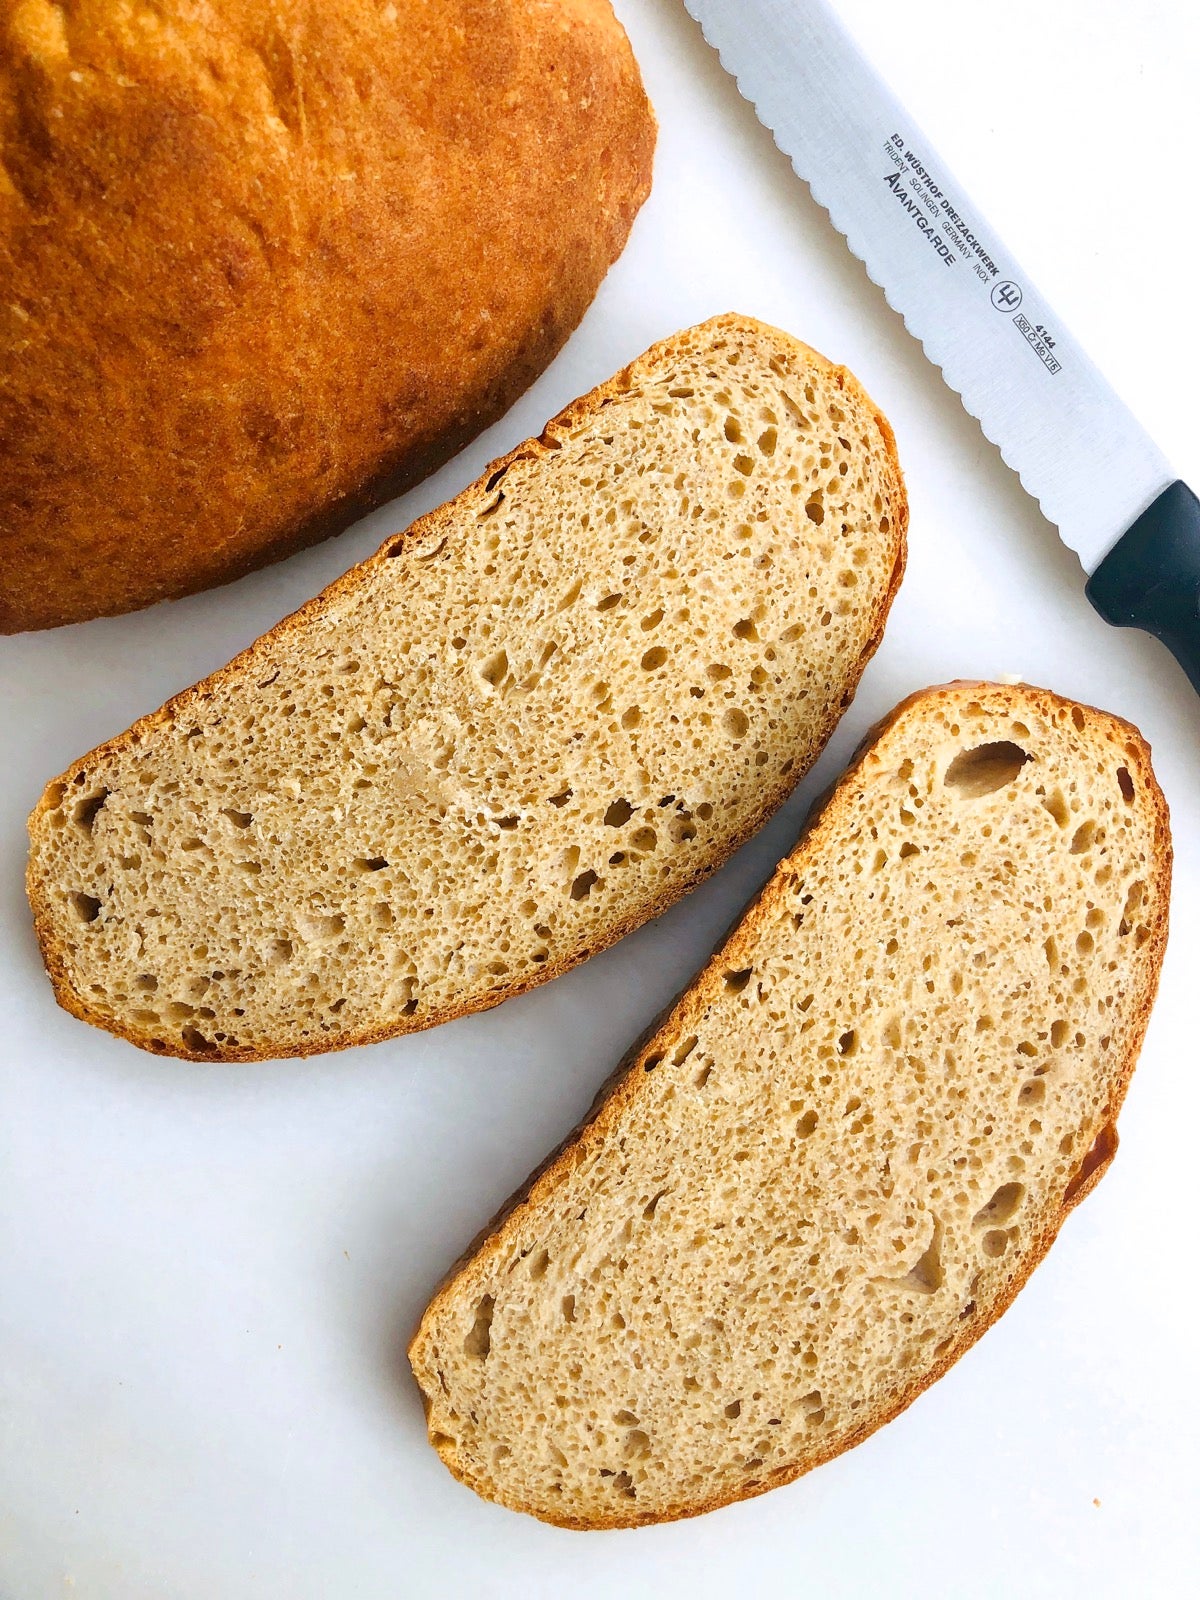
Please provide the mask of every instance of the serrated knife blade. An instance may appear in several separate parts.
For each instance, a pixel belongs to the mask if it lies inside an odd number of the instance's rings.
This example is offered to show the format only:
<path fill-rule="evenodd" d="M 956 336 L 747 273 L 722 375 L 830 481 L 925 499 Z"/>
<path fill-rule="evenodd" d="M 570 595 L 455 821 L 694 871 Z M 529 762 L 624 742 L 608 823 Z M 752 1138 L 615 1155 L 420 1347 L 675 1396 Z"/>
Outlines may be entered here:
<path fill-rule="evenodd" d="M 1088 596 L 1109 622 L 1142 627 L 1165 640 L 1200 690 L 1200 502 L 1175 476 L 1166 458 L 1094 365 L 982 215 L 918 126 L 867 61 L 826 0 L 683 0 L 724 67 L 905 324 L 1091 574 Z"/>

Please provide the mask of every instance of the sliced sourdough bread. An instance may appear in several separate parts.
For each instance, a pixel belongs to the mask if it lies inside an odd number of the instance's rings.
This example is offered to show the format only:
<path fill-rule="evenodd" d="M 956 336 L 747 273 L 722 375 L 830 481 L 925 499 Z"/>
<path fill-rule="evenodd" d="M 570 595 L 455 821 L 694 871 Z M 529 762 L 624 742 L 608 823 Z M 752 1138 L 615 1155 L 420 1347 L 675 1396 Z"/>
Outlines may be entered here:
<path fill-rule="evenodd" d="M 220 671 L 79 761 L 48 787 L 32 818 L 28 888 L 44 957 L 61 1005 L 147 1049 L 198 1059 L 260 1059 L 360 1044 L 488 1007 L 570 967 L 664 909 L 722 862 L 781 802 L 826 742 L 878 640 L 904 564 L 907 507 L 890 428 L 852 377 L 780 331 L 730 315 L 670 338 L 567 410 L 456 498 L 415 524 Z"/>
<path fill-rule="evenodd" d="M 483 1496 L 570 1528 L 632 1526 L 696 1514 L 783 1484 L 861 1441 L 938 1378 L 1004 1310 L 1116 1151 L 1115 1123 L 1148 1019 L 1166 938 L 1171 855 L 1167 815 L 1144 742 L 1129 724 L 1033 688 L 961 683 L 915 696 L 884 725 L 720 951 L 620 1071 L 581 1129 L 521 1193 L 434 1298 L 409 1348 L 433 1443 L 453 1473 Z"/>

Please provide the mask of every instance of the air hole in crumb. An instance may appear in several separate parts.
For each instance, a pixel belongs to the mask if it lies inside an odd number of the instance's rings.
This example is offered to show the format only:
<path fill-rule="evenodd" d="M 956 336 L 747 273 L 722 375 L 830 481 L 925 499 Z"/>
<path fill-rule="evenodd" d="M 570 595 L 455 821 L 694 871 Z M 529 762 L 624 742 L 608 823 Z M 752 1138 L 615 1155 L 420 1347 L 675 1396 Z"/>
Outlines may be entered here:
<path fill-rule="evenodd" d="M 646 1058 L 644 1064 L 644 1070 L 648 1073 L 654 1071 L 662 1062 L 664 1058 L 663 1053 L 655 1053 Z"/>
<path fill-rule="evenodd" d="M 1128 889 L 1118 929 L 1120 936 L 1126 937 L 1132 929 L 1136 915 L 1142 904 L 1144 898 L 1145 886 L 1143 880 L 1134 880 Z"/>
<path fill-rule="evenodd" d="M 642 1212 L 643 1218 L 649 1220 L 653 1218 L 658 1205 L 661 1200 L 669 1191 L 664 1188 L 655 1193 L 644 1207 Z"/>
<path fill-rule="evenodd" d="M 598 880 L 598 874 L 594 871 L 589 869 L 575 877 L 571 885 L 570 894 L 573 901 L 580 901 L 588 897 L 592 888 Z"/>
<path fill-rule="evenodd" d="M 931 1294 L 940 1288 L 944 1280 L 944 1272 L 941 1260 L 942 1226 L 935 1217 L 932 1239 L 926 1249 L 911 1269 L 900 1278 L 876 1280 L 891 1283 L 899 1288 L 922 1294 Z"/>
<path fill-rule="evenodd" d="M 851 1029 L 842 1034 L 838 1041 L 838 1054 L 844 1057 L 852 1056 L 857 1053 L 859 1045 L 859 1037 L 856 1030 Z"/>
<path fill-rule="evenodd" d="M 657 670 L 666 662 L 668 653 L 664 647 L 656 646 L 645 652 L 641 659 L 641 666 L 643 670 L 650 671 Z"/>
<path fill-rule="evenodd" d="M 813 523 L 819 525 L 823 523 L 825 514 L 823 500 L 813 497 L 806 503 L 805 510 L 808 517 Z"/>
<path fill-rule="evenodd" d="M 610 803 L 604 815 L 604 823 L 611 827 L 621 827 L 629 820 L 633 813 L 633 807 L 627 799 L 621 798 Z"/>
<path fill-rule="evenodd" d="M 1059 827 L 1065 828 L 1070 818 L 1070 809 L 1060 789 L 1056 789 L 1041 799 L 1042 806 L 1053 818 Z"/>
<path fill-rule="evenodd" d="M 630 845 L 635 851 L 644 852 L 653 852 L 657 846 L 657 833 L 652 827 L 644 826 L 635 831 L 630 840 Z"/>
<path fill-rule="evenodd" d="M 677 1066 L 682 1065 L 698 1043 L 698 1036 L 692 1035 L 684 1039 L 677 1047 L 672 1056 L 672 1063 Z"/>
<path fill-rule="evenodd" d="M 1000 1229 L 993 1229 L 985 1234 L 982 1241 L 982 1247 L 985 1255 L 993 1259 L 997 1259 L 1005 1253 L 1009 1242 L 1007 1233 Z"/>
<path fill-rule="evenodd" d="M 728 971 L 725 975 L 725 986 L 727 991 L 733 993 L 740 993 L 747 987 L 753 972 L 752 968 Z"/>
<path fill-rule="evenodd" d="M 358 858 L 353 862 L 353 867 L 356 872 L 362 873 L 379 871 L 385 869 L 389 864 L 386 858 L 380 857 L 370 857 L 368 858 Z"/>
<path fill-rule="evenodd" d="M 479 670 L 481 678 L 492 687 L 496 687 L 502 683 L 508 675 L 509 665 L 507 655 L 504 650 L 499 650 L 483 662 Z"/>
<path fill-rule="evenodd" d="M 75 823 L 86 833 L 92 833 L 96 817 L 109 797 L 110 791 L 102 788 L 98 793 L 80 800 L 73 809 L 72 816 Z"/>
<path fill-rule="evenodd" d="M 662 620 L 665 614 L 663 607 L 658 607 L 642 619 L 640 626 L 642 631 L 652 631 Z"/>
<path fill-rule="evenodd" d="M 482 1360 L 488 1357 L 491 1346 L 491 1329 L 495 1303 L 494 1296 L 484 1295 L 478 1303 L 474 1322 L 463 1342 L 464 1355 Z"/>
<path fill-rule="evenodd" d="M 556 807 L 560 808 L 567 803 L 572 796 L 573 791 L 569 788 L 556 795 L 549 797 L 548 803 Z"/>
<path fill-rule="evenodd" d="M 1077 855 L 1084 853 L 1091 848 L 1096 836 L 1097 828 L 1096 824 L 1093 820 L 1087 819 L 1075 831 L 1070 846 L 1070 854 Z"/>
<path fill-rule="evenodd" d="M 724 1409 L 724 1413 L 727 1418 L 733 1420 L 739 1417 L 741 1412 L 741 1400 L 734 1400 L 726 1405 Z"/>
<path fill-rule="evenodd" d="M 532 1258 L 529 1268 L 529 1274 L 532 1279 L 537 1280 L 544 1276 L 547 1270 L 550 1259 L 548 1252 L 543 1248 Z"/>
<path fill-rule="evenodd" d="M 1008 1223 L 1023 1203 L 1026 1192 L 1025 1185 L 1018 1183 L 1008 1183 L 1000 1187 L 974 1216 L 972 1226 L 976 1228 L 996 1227 Z"/>
<path fill-rule="evenodd" d="M 72 892 L 69 897 L 69 903 L 78 920 L 84 923 L 94 922 L 98 917 L 101 907 L 101 900 L 82 892 Z"/>
<path fill-rule="evenodd" d="M 809 1138 L 816 1128 L 818 1123 L 818 1117 L 816 1111 L 810 1109 L 799 1119 L 796 1129 L 798 1136 L 802 1138 Z"/>
<path fill-rule="evenodd" d="M 749 731 L 749 719 L 745 712 L 736 708 L 731 708 L 724 713 L 723 724 L 726 731 L 730 736 L 736 739 L 743 739 Z"/>
<path fill-rule="evenodd" d="M 253 823 L 253 814 L 230 808 L 221 808 L 221 813 L 236 827 L 240 829 L 248 828 Z"/>
<path fill-rule="evenodd" d="M 574 1323 L 575 1319 L 575 1307 L 576 1303 L 574 1295 L 567 1295 L 562 1298 L 561 1305 L 562 1315 L 565 1322 L 570 1323 Z"/>
<path fill-rule="evenodd" d="M 214 1052 L 217 1048 L 216 1044 L 205 1036 L 193 1026 L 185 1026 L 181 1031 L 181 1037 L 184 1044 L 195 1053 L 206 1054 Z"/>
<path fill-rule="evenodd" d="M 1123 766 L 1117 769 L 1117 779 L 1121 794 L 1126 804 L 1131 804 L 1134 798 L 1135 789 L 1133 781 L 1128 769 Z"/>
<path fill-rule="evenodd" d="M 977 798 L 996 792 L 1012 783 L 1021 769 L 1031 758 L 1020 746 L 1010 741 L 996 741 L 958 752 L 949 765 L 943 779 L 945 786 L 956 791 L 961 798 Z"/>

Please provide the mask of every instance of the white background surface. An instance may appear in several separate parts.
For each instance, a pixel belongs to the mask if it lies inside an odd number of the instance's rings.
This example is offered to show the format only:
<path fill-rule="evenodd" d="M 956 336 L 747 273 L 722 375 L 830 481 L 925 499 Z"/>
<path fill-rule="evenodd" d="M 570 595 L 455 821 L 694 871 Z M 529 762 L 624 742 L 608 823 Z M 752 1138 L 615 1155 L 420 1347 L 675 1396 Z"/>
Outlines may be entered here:
<path fill-rule="evenodd" d="M 788 1596 L 1171 1596 L 1195 1593 L 1200 1485 L 1193 1314 L 1197 1083 L 1195 993 L 1200 945 L 1200 704 L 1164 652 L 1142 636 L 1110 631 L 1086 607 L 1078 567 L 922 357 L 715 65 L 676 0 L 618 0 L 661 122 L 655 191 L 585 324 L 538 386 L 489 434 L 423 487 L 346 536 L 232 587 L 151 613 L 0 643 L 0 1582 L 5 1600 L 217 1600 L 424 1596 L 719 1596 L 763 1590 Z M 886 638 L 825 758 L 781 815 L 717 877 L 660 921 L 573 974 L 489 1014 L 361 1051 L 261 1067 L 205 1068 L 151 1058 L 58 1012 L 40 968 L 23 897 L 24 818 L 48 776 L 214 666 L 657 337 L 730 307 L 772 319 L 856 370 L 894 422 L 912 498 L 910 565 Z M 948 677 L 1013 672 L 1131 716 L 1151 738 L 1177 836 L 1173 932 L 1157 1009 L 1123 1117 L 1120 1157 L 1001 1324 L 911 1411 L 857 1450 L 789 1488 L 696 1521 L 630 1533 L 570 1535 L 485 1504 L 454 1482 L 428 1447 L 403 1343 L 435 1280 L 490 1213 L 575 1120 L 628 1042 L 696 967 L 730 917 L 790 845 L 809 798 L 828 784 L 867 725 L 910 690 Z M 1193 377 L 1200 357 L 1193 250 L 1200 22 L 1179 0 L 1005 0 L 997 5 L 843 0 L 844 13 L 1027 269 L 1193 483 L 1200 484 Z"/>

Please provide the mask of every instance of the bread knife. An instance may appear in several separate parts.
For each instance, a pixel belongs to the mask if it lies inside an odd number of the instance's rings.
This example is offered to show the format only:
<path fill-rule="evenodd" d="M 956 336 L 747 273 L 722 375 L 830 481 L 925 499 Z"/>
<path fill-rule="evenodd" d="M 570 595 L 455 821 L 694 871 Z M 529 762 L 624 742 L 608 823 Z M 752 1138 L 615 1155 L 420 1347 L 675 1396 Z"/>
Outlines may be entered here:
<path fill-rule="evenodd" d="M 1088 575 L 1086 594 L 1100 615 L 1113 625 L 1138 627 L 1162 639 L 1200 692 L 1200 503 L 1079 346 L 915 123 L 871 67 L 826 0 L 683 0 L 724 67 L 886 298 L 1082 563 Z"/>

